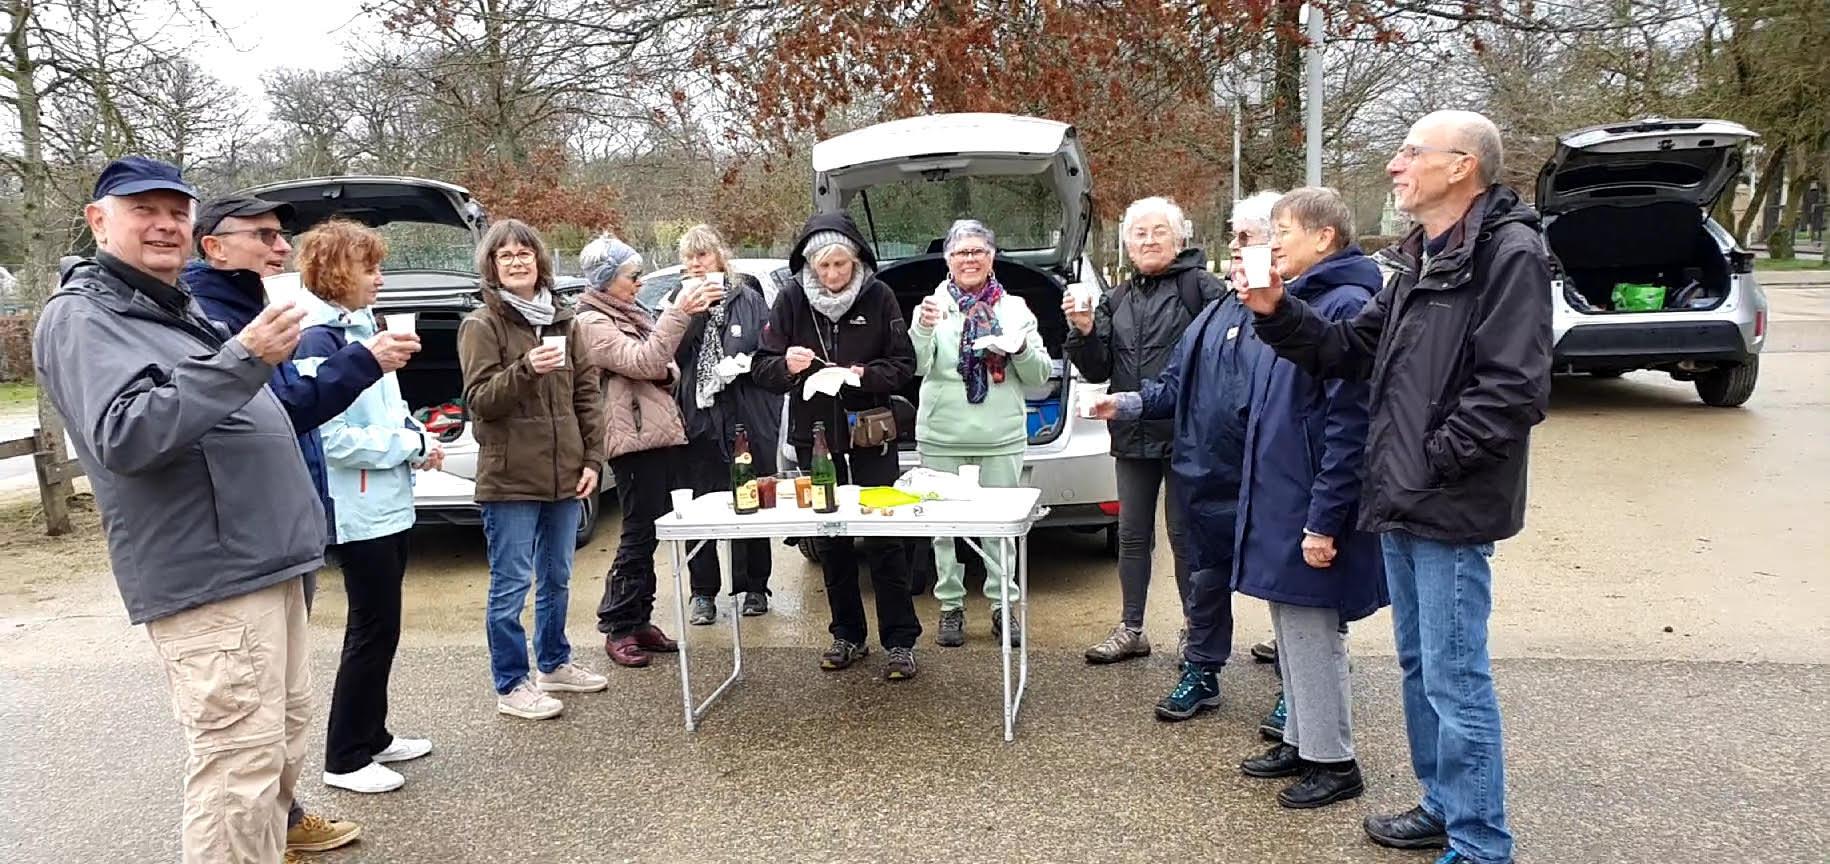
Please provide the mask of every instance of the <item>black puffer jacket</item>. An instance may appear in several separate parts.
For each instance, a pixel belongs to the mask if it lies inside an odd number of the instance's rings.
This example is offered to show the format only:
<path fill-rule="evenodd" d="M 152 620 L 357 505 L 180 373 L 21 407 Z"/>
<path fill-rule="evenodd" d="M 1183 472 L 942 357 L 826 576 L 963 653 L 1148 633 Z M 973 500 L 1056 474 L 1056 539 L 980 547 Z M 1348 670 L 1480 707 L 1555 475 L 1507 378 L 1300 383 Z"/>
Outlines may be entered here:
<path fill-rule="evenodd" d="M 697 362 L 702 343 L 708 338 L 719 338 L 721 358 L 747 354 L 754 356 L 771 314 L 760 285 L 751 275 L 730 274 L 725 324 L 718 334 L 708 334 L 710 312 L 695 314 L 676 351 L 675 360 L 681 375 L 674 392 L 688 440 L 715 440 L 728 459 L 732 454 L 736 423 L 744 425 L 751 441 L 756 470 L 761 476 L 775 473 L 776 449 L 773 443 L 778 439 L 782 396 L 759 385 L 752 372 L 740 375 L 718 392 L 710 409 L 700 409 L 697 404 L 698 369 Z"/>
<path fill-rule="evenodd" d="M 1386 261 L 1396 270 L 1383 290 L 1352 320 L 1330 323 L 1301 301 L 1287 297 L 1270 316 L 1258 317 L 1255 332 L 1281 355 L 1321 377 L 1370 378 L 1372 415 L 1359 524 L 1366 531 L 1401 530 L 1447 543 L 1487 543 L 1511 537 L 1522 529 L 1525 507 L 1529 430 L 1545 416 L 1550 388 L 1551 344 L 1549 268 L 1536 213 L 1507 188 L 1496 185 L 1474 202 L 1463 221 L 1451 229 L 1442 253 L 1424 257 L 1425 232 L 1416 229 Z"/>
<path fill-rule="evenodd" d="M 1110 392 L 1136 391 L 1143 382 L 1160 374 L 1170 361 L 1179 338 L 1203 308 L 1226 292 L 1223 283 L 1206 269 L 1207 259 L 1200 249 L 1184 249 L 1159 275 L 1136 275 L 1102 297 L 1094 312 L 1094 331 L 1084 335 L 1070 325 L 1064 353 L 1087 380 L 1094 382 L 1110 381 Z M 1174 435 L 1173 420 L 1110 421 L 1111 455 L 1126 458 L 1168 458 Z"/>
<path fill-rule="evenodd" d="M 807 222 L 789 258 L 789 273 L 779 275 L 780 289 L 754 358 L 751 375 L 761 387 L 789 395 L 789 443 L 798 448 L 811 446 L 812 423 L 823 420 L 827 425 L 829 446 L 835 454 L 850 449 L 846 413 L 890 405 L 890 397 L 906 385 L 914 375 L 914 353 L 905 322 L 892 288 L 868 274 L 850 309 L 836 323 L 811 307 L 798 275 L 806 262 L 804 245 L 814 234 L 832 230 L 845 234 L 858 246 L 860 264 L 875 272 L 875 255 L 852 220 L 842 213 L 816 215 Z M 863 367 L 861 388 L 844 388 L 837 398 L 816 394 L 812 400 L 802 400 L 800 388 L 806 376 L 828 364 Z M 789 373 L 784 355 L 788 347 L 809 347 L 819 359 L 801 373 Z"/>

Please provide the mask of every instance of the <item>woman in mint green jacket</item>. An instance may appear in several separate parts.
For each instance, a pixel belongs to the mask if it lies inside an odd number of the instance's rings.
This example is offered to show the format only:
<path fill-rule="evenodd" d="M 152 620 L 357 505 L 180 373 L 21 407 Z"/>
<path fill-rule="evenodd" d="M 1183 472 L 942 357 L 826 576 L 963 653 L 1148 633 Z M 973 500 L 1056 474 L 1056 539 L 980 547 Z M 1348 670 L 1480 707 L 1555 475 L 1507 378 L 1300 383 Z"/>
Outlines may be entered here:
<path fill-rule="evenodd" d="M 955 473 L 963 465 L 978 465 L 980 485 L 989 487 L 1017 486 L 1028 438 L 1025 389 L 1046 387 L 1053 367 L 1026 301 L 1004 291 L 994 274 L 995 235 L 977 220 L 958 220 L 952 225 L 943 244 L 950 277 L 920 304 L 910 336 L 916 355 L 916 373 L 922 378 L 915 438 L 924 467 Z M 964 644 L 964 566 L 957 558 L 954 537 L 933 541 L 937 580 L 933 591 L 942 608 L 937 644 L 950 648 Z M 1006 622 L 1000 606 L 1003 584 L 1016 595 L 1007 540 L 980 540 L 989 554 L 984 592 L 992 602 L 992 632 L 1000 637 Z"/>
<path fill-rule="evenodd" d="M 394 373 L 387 373 L 358 396 L 349 408 L 320 427 L 334 524 L 333 550 L 340 565 L 349 604 L 341 656 L 330 703 L 324 778 L 325 785 L 361 793 L 380 793 L 398 788 L 405 779 L 388 765 L 424 756 L 433 749 L 430 740 L 399 737 L 387 729 L 388 685 L 401 630 L 402 588 L 408 555 L 408 534 L 415 521 L 412 472 L 440 468 L 444 457 L 438 442 L 412 421 Z M 374 230 L 352 221 L 334 220 L 319 225 L 301 237 L 296 265 L 312 296 L 298 300 L 307 315 L 295 362 L 302 376 L 316 376 L 324 359 L 351 342 L 369 342 L 379 328 L 372 308 L 383 280 L 380 268 L 387 244 Z"/>

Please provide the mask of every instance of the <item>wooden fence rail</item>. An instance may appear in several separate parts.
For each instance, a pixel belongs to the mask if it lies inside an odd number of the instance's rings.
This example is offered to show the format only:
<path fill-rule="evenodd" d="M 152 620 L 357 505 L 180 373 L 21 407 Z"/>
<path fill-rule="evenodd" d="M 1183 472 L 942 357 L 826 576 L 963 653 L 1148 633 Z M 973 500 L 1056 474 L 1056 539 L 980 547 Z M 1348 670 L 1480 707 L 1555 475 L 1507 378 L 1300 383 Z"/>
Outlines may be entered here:
<path fill-rule="evenodd" d="M 68 499 L 73 491 L 72 481 L 85 473 L 77 460 L 68 458 L 61 435 L 54 439 L 42 429 L 36 429 L 33 436 L 0 442 L 0 460 L 30 456 L 34 463 L 42 505 L 46 516 L 48 533 L 56 535 L 66 532 L 69 526 Z"/>

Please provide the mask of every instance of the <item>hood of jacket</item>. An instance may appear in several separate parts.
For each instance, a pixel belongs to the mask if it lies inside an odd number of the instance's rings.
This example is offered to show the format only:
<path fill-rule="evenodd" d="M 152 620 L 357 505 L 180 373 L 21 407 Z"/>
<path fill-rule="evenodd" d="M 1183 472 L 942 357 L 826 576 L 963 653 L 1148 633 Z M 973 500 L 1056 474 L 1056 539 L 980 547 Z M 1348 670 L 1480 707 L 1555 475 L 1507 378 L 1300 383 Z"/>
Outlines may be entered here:
<path fill-rule="evenodd" d="M 360 341 L 374 335 L 378 330 L 378 323 L 371 307 L 352 311 L 346 310 L 312 294 L 302 294 L 296 302 L 306 314 L 301 324 L 302 329 L 321 325 L 342 331 L 346 342 Z"/>
<path fill-rule="evenodd" d="M 201 259 L 193 259 L 182 269 L 181 280 L 212 318 L 217 318 L 219 313 L 226 319 L 219 321 L 233 332 L 239 332 L 257 317 L 266 304 L 266 294 L 262 277 L 252 270 L 224 270 L 213 267 Z"/>
<path fill-rule="evenodd" d="M 1430 261 L 1430 272 L 1452 272 L 1466 266 L 1481 239 L 1489 237 L 1506 224 L 1520 224 L 1539 234 L 1541 227 L 1539 214 L 1521 200 L 1515 190 L 1499 184 L 1495 184 L 1473 202 L 1460 222 L 1451 228 L 1448 246 Z M 1412 266 L 1423 258 L 1424 247 L 1428 239 L 1426 230 L 1419 224 L 1400 245 L 1402 264 Z"/>
<path fill-rule="evenodd" d="M 798 276 L 806 265 L 805 245 L 814 234 L 830 231 L 841 233 L 853 241 L 858 248 L 858 258 L 874 273 L 878 268 L 878 263 L 874 250 L 850 216 L 842 212 L 816 214 L 805 223 L 789 255 L 789 273 Z"/>
<path fill-rule="evenodd" d="M 1332 288 L 1344 285 L 1356 285 L 1375 293 L 1381 288 L 1382 280 L 1378 265 L 1355 245 L 1350 245 L 1312 266 L 1289 284 L 1288 290 L 1294 296 L 1308 301 Z"/>
<path fill-rule="evenodd" d="M 1134 278 L 1173 281 L 1181 274 L 1194 270 L 1206 270 L 1208 260 L 1204 250 L 1200 248 L 1185 248 L 1176 255 L 1163 271 L 1153 274 L 1139 274 Z"/>

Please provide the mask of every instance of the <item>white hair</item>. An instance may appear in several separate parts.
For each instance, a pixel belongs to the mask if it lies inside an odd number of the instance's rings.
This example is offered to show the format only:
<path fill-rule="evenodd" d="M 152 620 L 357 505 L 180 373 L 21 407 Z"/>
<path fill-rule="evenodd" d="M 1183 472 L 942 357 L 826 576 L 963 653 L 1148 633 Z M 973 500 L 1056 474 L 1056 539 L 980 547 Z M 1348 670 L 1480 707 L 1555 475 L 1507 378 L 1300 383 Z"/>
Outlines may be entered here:
<path fill-rule="evenodd" d="M 1121 238 L 1128 235 L 1132 226 L 1147 216 L 1160 216 L 1164 218 L 1175 237 L 1178 250 L 1185 246 L 1190 236 L 1192 227 L 1186 219 L 1184 212 L 1172 199 L 1160 196 L 1151 196 L 1134 201 L 1127 208 L 1121 220 L 1120 229 Z"/>
<path fill-rule="evenodd" d="M 1230 225 L 1234 231 L 1256 231 L 1269 234 L 1272 224 L 1272 211 L 1277 202 L 1283 196 L 1280 192 L 1266 190 L 1235 202 L 1230 218 Z"/>
<path fill-rule="evenodd" d="M 1449 127 L 1457 147 L 1475 158 L 1477 166 L 1476 177 L 1483 187 L 1497 182 L 1503 170 L 1504 156 L 1502 137 L 1498 127 L 1486 116 L 1474 111 L 1445 109 L 1433 112 L 1420 119 L 1417 125 L 1433 122 L 1441 123 Z"/>
<path fill-rule="evenodd" d="M 994 232 L 977 219 L 960 219 L 952 223 L 943 243 L 943 253 L 950 253 L 960 241 L 971 238 L 980 238 L 987 246 L 995 255 L 997 248 Z"/>

